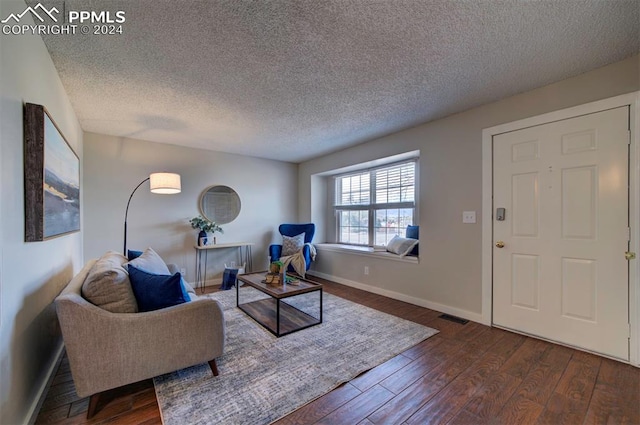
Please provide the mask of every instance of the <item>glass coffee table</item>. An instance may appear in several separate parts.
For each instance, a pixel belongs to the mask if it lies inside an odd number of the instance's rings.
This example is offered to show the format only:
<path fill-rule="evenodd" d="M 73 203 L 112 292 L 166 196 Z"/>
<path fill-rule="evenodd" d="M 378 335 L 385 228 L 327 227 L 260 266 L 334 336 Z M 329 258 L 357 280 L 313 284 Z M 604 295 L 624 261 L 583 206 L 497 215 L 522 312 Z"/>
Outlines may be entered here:
<path fill-rule="evenodd" d="M 263 283 L 267 272 L 262 272 L 239 275 L 238 280 L 251 287 L 255 288 L 270 297 L 243 303 L 240 298 L 239 284 L 236 284 L 237 300 L 237 307 L 276 336 L 280 337 L 322 323 L 322 313 L 323 291 L 322 284 L 295 276 L 298 280 L 297 285 L 287 284 L 277 286 Z M 282 300 L 311 292 L 319 292 L 319 316 L 315 317 Z"/>

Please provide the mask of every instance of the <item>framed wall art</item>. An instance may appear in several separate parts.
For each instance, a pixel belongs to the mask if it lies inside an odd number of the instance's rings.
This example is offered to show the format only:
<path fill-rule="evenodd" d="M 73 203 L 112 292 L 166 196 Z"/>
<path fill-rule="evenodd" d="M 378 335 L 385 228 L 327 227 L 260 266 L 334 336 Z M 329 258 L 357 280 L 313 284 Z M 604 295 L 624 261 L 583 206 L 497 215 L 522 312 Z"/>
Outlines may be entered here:
<path fill-rule="evenodd" d="M 24 109 L 24 172 L 25 196 L 25 242 L 41 241 L 80 230 L 80 186 L 79 159 L 44 106 L 35 104 L 27 103 Z"/>

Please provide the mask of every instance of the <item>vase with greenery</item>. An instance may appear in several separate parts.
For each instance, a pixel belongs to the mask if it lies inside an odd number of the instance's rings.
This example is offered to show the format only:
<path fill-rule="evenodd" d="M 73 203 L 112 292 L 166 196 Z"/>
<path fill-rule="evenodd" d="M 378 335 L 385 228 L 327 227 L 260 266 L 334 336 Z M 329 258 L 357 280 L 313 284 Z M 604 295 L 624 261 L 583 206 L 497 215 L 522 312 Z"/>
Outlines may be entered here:
<path fill-rule="evenodd" d="M 199 215 L 189 220 L 192 228 L 201 230 L 198 236 L 198 246 L 202 246 L 207 244 L 208 233 L 214 234 L 216 232 L 223 233 L 223 229 L 215 223 Z"/>

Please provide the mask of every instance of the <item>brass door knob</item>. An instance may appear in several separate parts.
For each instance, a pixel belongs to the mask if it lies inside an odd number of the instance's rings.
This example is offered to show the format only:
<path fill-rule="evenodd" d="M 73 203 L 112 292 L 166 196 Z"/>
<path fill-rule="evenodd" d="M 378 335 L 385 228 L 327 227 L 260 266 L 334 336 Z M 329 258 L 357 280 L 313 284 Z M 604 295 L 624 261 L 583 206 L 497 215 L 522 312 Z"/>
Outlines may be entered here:
<path fill-rule="evenodd" d="M 495 245 L 498 248 L 503 248 L 505 245 L 503 241 L 497 241 Z"/>

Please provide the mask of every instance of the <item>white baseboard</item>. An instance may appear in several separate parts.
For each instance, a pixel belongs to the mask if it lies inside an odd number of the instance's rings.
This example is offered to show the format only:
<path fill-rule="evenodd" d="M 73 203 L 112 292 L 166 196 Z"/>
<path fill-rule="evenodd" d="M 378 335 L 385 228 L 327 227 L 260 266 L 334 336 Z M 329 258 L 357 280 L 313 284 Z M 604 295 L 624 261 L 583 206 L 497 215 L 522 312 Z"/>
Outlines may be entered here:
<path fill-rule="evenodd" d="M 207 279 L 204 283 L 204 287 L 215 286 L 220 286 L 222 283 L 222 277 L 218 278 L 212 279 Z M 199 288 L 197 282 L 187 282 L 191 287 L 195 289 Z"/>
<path fill-rule="evenodd" d="M 223 277 L 218 277 L 220 278 L 211 279 L 207 279 L 204 284 L 205 287 L 214 286 L 221 286 L 223 282 Z M 196 287 L 196 283 L 194 282 L 195 283 L 187 282 L 195 289 Z M 242 282 L 241 285 L 242 287 Z"/>
<path fill-rule="evenodd" d="M 41 407 L 45 400 L 49 388 L 53 380 L 64 351 L 64 344 L 61 337 L 60 340 L 45 374 L 46 378 L 42 381 L 38 390 L 25 416 L 25 423 L 34 424 L 39 413 Z"/>
<path fill-rule="evenodd" d="M 327 274 L 312 270 L 308 270 L 307 274 L 315 276 L 345 285 L 394 299 L 430 309 L 459 317 L 483 324 L 485 324 L 481 314 L 445 305 L 385 289 Z"/>

